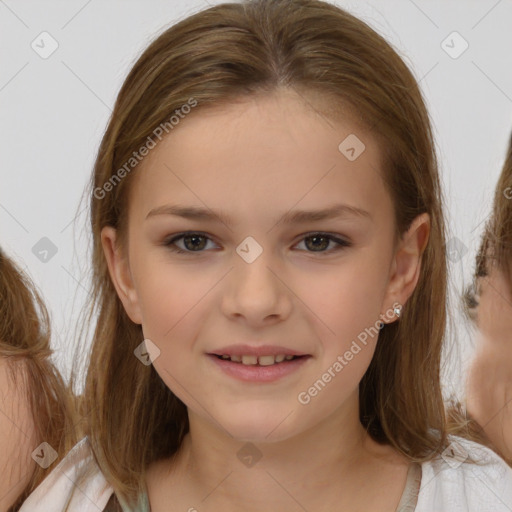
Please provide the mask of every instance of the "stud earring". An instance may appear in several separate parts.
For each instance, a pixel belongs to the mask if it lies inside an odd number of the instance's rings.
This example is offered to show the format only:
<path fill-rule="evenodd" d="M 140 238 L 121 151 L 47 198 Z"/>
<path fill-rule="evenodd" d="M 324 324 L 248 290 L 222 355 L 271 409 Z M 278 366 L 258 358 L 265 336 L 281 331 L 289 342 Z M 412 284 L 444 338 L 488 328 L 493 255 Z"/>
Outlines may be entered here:
<path fill-rule="evenodd" d="M 396 305 L 393 310 L 396 316 L 399 318 L 401 313 L 402 307 L 401 305 Z"/>

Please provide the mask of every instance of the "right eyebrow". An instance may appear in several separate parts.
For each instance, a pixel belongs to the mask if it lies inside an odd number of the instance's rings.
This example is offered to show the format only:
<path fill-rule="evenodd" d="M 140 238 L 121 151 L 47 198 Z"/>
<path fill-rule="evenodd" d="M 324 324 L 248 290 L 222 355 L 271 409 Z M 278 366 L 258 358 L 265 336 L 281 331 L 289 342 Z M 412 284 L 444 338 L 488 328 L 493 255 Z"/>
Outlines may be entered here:
<path fill-rule="evenodd" d="M 337 204 L 330 207 L 319 210 L 297 210 L 284 213 L 276 223 L 283 222 L 286 224 L 297 224 L 350 216 L 369 220 L 373 220 L 371 215 L 368 211 L 354 206 L 343 204 Z M 151 210 L 147 215 L 145 219 L 158 215 L 173 215 L 192 220 L 219 221 L 230 227 L 233 223 L 233 218 L 226 213 L 219 211 L 216 212 L 210 209 L 196 206 L 164 205 Z"/>

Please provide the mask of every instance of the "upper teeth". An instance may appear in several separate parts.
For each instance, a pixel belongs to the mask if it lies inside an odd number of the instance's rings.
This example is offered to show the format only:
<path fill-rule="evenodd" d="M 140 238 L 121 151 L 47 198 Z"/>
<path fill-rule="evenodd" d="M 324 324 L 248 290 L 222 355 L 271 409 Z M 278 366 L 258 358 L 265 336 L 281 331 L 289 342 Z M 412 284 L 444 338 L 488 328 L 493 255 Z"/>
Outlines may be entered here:
<path fill-rule="evenodd" d="M 232 361 L 236 362 L 240 362 L 246 365 L 254 365 L 258 364 L 264 366 L 273 365 L 271 364 L 279 363 L 286 359 L 287 360 L 291 360 L 295 356 L 289 355 L 266 355 L 262 356 L 246 355 L 241 356 L 233 355 L 232 356 L 226 355 L 222 355 L 221 358 L 226 360 L 230 359 Z"/>

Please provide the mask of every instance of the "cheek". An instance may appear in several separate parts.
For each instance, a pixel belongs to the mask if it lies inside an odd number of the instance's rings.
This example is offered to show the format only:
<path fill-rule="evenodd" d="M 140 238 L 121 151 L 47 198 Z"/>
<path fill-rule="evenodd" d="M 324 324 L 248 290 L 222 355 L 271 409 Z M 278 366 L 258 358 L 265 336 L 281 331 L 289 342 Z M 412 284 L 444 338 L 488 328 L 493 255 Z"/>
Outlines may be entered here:
<path fill-rule="evenodd" d="M 502 296 L 498 295 L 496 291 L 490 288 L 486 291 L 488 297 L 482 296 L 477 313 L 478 317 L 477 321 L 479 330 L 482 335 L 481 340 L 490 343 L 500 343 L 501 341 L 510 339 L 510 333 L 512 329 L 512 307 Z"/>
<path fill-rule="evenodd" d="M 201 272 L 192 272 L 185 268 L 162 261 L 155 260 L 150 263 L 141 265 L 137 268 L 136 279 L 137 294 L 142 316 L 142 323 L 145 335 L 151 339 L 151 335 L 162 342 L 175 336 L 177 332 L 192 328 L 191 319 L 198 314 L 198 307 L 208 293 L 219 279 Z"/>
<path fill-rule="evenodd" d="M 306 276 L 301 284 L 302 295 L 309 298 L 306 302 L 326 325 L 327 332 L 333 335 L 332 331 L 345 335 L 350 334 L 354 335 L 366 328 L 373 326 L 379 319 L 379 314 L 385 312 L 382 308 L 387 276 L 381 264 L 377 264 L 362 257 L 355 258 L 351 261 L 341 262 L 338 267 L 332 267 L 331 271 L 321 276 L 317 275 L 314 279 Z"/>
<path fill-rule="evenodd" d="M 333 383 L 328 385 L 330 391 L 323 395 L 327 404 L 337 400 L 355 388 L 366 371 L 372 359 L 380 331 L 379 326 L 380 314 L 386 312 L 383 308 L 383 299 L 387 277 L 383 264 L 364 257 L 342 260 L 339 265 L 330 267 L 328 272 L 316 273 L 315 277 L 297 275 L 294 290 L 307 306 L 298 303 L 311 323 L 322 348 L 321 365 L 324 376 L 316 374 L 315 378 L 324 378 Z"/>

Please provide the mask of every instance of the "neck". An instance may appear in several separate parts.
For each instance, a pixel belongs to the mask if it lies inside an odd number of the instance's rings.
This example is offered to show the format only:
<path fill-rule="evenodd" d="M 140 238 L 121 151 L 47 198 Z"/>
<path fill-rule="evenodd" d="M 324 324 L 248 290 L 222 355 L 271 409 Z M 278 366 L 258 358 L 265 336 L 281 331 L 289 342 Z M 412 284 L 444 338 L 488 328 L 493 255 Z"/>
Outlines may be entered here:
<path fill-rule="evenodd" d="M 288 510 L 304 508 L 308 510 L 320 508 L 308 508 L 321 502 L 324 506 L 329 503 L 335 508 L 345 505 L 360 503 L 360 497 L 355 497 L 359 489 L 365 489 L 375 467 L 376 457 L 389 456 L 389 447 L 383 449 L 369 438 L 359 420 L 358 402 L 357 397 L 333 415 L 310 429 L 278 441 L 270 442 L 255 440 L 248 442 L 235 439 L 207 418 L 201 417 L 189 410 L 190 431 L 184 438 L 182 445 L 160 483 L 174 481 L 180 490 L 187 489 L 188 496 L 194 497 L 193 506 L 223 511 L 284 509 Z"/>

